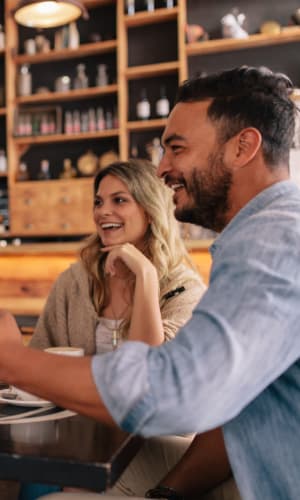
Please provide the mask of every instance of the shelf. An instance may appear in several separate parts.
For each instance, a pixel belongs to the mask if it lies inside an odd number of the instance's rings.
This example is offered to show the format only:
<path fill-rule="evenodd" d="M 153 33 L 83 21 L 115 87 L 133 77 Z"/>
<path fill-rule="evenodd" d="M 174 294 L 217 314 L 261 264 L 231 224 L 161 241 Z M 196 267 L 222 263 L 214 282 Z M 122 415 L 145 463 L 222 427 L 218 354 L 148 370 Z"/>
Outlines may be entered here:
<path fill-rule="evenodd" d="M 105 5 L 114 4 L 116 3 L 116 0 L 83 0 L 83 2 L 86 8 L 95 8 L 100 7 Z"/>
<path fill-rule="evenodd" d="M 148 130 L 159 128 L 163 128 L 166 126 L 167 120 L 168 119 L 153 119 L 149 120 L 145 120 L 131 121 L 127 122 L 127 128 L 129 131 Z"/>
<path fill-rule="evenodd" d="M 300 27 L 296 26 L 288 27 L 282 29 L 281 33 L 272 35 L 259 34 L 251 35 L 245 39 L 222 39 L 210 40 L 202 42 L 195 42 L 186 45 L 186 52 L 188 56 L 192 56 L 212 53 L 232 51 L 242 50 L 244 49 L 272 45 L 290 43 L 300 41 Z"/>
<path fill-rule="evenodd" d="M 65 92 L 54 92 L 34 94 L 30 96 L 18 97 L 15 99 L 16 104 L 28 104 L 42 102 L 62 101 L 87 99 L 104 95 L 112 94 L 117 93 L 118 89 L 118 84 L 112 84 L 107 86 L 99 87 L 93 87 L 86 89 L 82 89 L 72 90 Z"/>
<path fill-rule="evenodd" d="M 105 138 L 110 137 L 117 137 L 119 133 L 119 129 L 109 129 L 104 131 L 94 132 L 89 132 L 74 134 L 73 135 L 61 134 L 50 135 L 29 137 L 18 137 L 14 138 L 14 142 L 18 145 L 29 145 L 42 144 L 63 142 L 67 142 L 83 140 L 88 140 Z"/>
<path fill-rule="evenodd" d="M 0 172 L 0 178 L 6 178 L 8 176 L 7 172 Z"/>
<path fill-rule="evenodd" d="M 126 73 L 125 71 L 126 76 L 129 80 L 132 79 L 137 79 L 149 77 L 154 76 L 164 75 L 177 72 L 179 68 L 179 61 L 171 61 L 173 62 L 168 62 L 138 66 L 131 67 L 127 68 Z"/>
<path fill-rule="evenodd" d="M 5 49 L 0 49 L 0 56 L 4 56 L 5 53 Z"/>
<path fill-rule="evenodd" d="M 174 7 L 170 9 L 164 8 L 155 10 L 151 12 L 146 11 L 137 13 L 133 15 L 126 15 L 124 19 L 126 27 L 136 27 L 145 25 L 149 24 L 153 24 L 175 20 L 178 14 L 178 7 Z"/>
<path fill-rule="evenodd" d="M 62 243 L 58 242 L 33 243 L 29 243 L 23 242 L 20 246 L 16 246 L 9 244 L 5 247 L 0 247 L 0 254 L 3 255 L 35 255 L 33 256 L 40 255 L 42 256 L 47 255 L 53 255 L 57 256 L 64 255 L 70 255 L 76 258 L 80 249 L 82 245 L 82 240 L 77 242 L 66 242 Z M 0 235 L 4 233 L 0 233 Z"/>
<path fill-rule="evenodd" d="M 4 239 L 3 238 L 11 236 L 11 232 L 9 231 L 2 231 L 4 232 L 0 232 L 0 239 Z M 3 247 L 0 246 L 1 251 Z"/>
<path fill-rule="evenodd" d="M 109 40 L 94 43 L 82 44 L 79 48 L 75 49 L 69 49 L 69 48 L 58 50 L 51 50 L 46 53 L 40 53 L 32 55 L 22 54 L 16 55 L 14 58 L 15 63 L 20 65 L 23 64 L 29 64 L 48 63 L 52 61 L 65 60 L 65 59 L 78 58 L 87 56 L 96 55 L 102 53 L 107 53 L 115 51 L 117 47 L 117 40 Z"/>
<path fill-rule="evenodd" d="M 189 251 L 206 250 L 211 246 L 214 240 L 212 239 L 203 239 L 197 240 L 185 239 L 184 242 L 186 247 Z"/>
<path fill-rule="evenodd" d="M 0 107 L 0 116 L 2 116 L 6 115 L 6 108 L 4 107 Z"/>

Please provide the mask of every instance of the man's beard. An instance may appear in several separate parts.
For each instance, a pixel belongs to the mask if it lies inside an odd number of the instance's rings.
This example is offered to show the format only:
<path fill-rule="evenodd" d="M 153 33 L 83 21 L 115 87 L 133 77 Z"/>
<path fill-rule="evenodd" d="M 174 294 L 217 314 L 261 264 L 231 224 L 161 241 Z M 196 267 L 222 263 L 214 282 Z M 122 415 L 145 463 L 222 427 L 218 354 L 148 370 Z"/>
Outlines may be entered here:
<path fill-rule="evenodd" d="M 223 159 L 223 153 L 219 151 L 209 156 L 207 162 L 207 168 L 203 172 L 195 166 L 189 179 L 185 182 L 187 193 L 193 201 L 190 206 L 176 207 L 175 212 L 176 218 L 180 221 L 199 225 L 205 228 L 219 232 L 226 226 L 226 214 L 230 207 L 228 197 L 230 189 L 232 185 L 232 173 L 225 165 Z"/>

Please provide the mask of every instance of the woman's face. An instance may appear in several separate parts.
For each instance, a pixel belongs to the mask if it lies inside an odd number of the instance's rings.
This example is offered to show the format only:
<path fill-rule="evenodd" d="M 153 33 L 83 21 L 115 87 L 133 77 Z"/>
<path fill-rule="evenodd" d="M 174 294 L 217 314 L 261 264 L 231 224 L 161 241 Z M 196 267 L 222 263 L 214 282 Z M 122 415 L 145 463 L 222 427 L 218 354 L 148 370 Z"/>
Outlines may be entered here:
<path fill-rule="evenodd" d="M 116 245 L 129 242 L 141 248 L 149 223 L 149 219 L 143 208 L 134 200 L 127 187 L 121 180 L 112 175 L 107 175 L 101 181 L 98 187 L 94 202 L 94 220 L 98 234 L 104 246 Z"/>

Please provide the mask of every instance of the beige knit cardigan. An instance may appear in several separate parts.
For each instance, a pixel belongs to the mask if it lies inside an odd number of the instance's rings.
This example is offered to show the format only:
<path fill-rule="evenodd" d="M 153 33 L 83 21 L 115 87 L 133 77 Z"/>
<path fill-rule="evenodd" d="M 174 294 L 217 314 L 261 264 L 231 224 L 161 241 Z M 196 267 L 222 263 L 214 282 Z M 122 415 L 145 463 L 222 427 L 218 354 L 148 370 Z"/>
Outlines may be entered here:
<path fill-rule="evenodd" d="M 95 333 L 99 318 L 92 301 L 88 274 L 81 261 L 72 265 L 58 277 L 51 290 L 44 309 L 39 319 L 33 336 L 30 345 L 35 348 L 42 349 L 52 346 L 81 346 L 87 355 L 96 354 Z M 184 265 L 180 265 L 170 276 L 166 287 L 160 293 L 160 303 L 165 339 L 169 340 L 174 336 L 179 328 L 185 324 L 192 315 L 192 311 L 206 289 L 199 275 Z M 169 297 L 164 296 L 179 287 L 184 287 L 184 291 Z"/>

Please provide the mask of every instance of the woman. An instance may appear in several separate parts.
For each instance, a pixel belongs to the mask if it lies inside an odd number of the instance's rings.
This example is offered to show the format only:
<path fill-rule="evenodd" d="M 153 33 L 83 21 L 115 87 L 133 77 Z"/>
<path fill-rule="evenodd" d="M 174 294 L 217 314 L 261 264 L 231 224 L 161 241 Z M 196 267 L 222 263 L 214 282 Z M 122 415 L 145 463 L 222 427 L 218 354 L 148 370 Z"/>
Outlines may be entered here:
<path fill-rule="evenodd" d="M 104 353 L 116 348 L 127 339 L 142 341 L 152 345 L 157 345 L 173 337 L 179 328 L 186 323 L 205 289 L 200 277 L 186 264 L 188 257 L 173 214 L 173 205 L 170 191 L 157 176 L 155 167 L 151 163 L 141 160 L 130 160 L 126 162 L 114 163 L 99 172 L 94 181 L 94 219 L 97 233 L 88 238 L 81 252 L 81 259 L 60 275 L 51 292 L 31 342 L 31 346 L 41 349 L 53 346 L 70 345 L 84 347 L 85 354 Z M 168 437 L 164 448 L 164 440 L 148 442 L 125 472 L 114 489 L 128 495 L 143 492 L 158 482 L 170 466 L 177 462 L 191 441 L 191 437 Z M 138 478 L 142 476 L 147 476 L 146 484 Z M 157 456 L 161 456 L 165 463 L 158 463 Z M 143 474 L 146 467 L 148 473 Z"/>
<path fill-rule="evenodd" d="M 172 338 L 176 332 L 189 318 L 195 305 L 199 300 L 205 288 L 199 276 L 184 263 L 189 257 L 179 236 L 177 224 L 173 215 L 173 206 L 169 191 L 156 176 L 155 168 L 151 163 L 140 160 L 131 160 L 127 162 L 114 163 L 99 172 L 94 181 L 94 219 L 97 232 L 89 237 L 81 251 L 81 259 L 60 275 L 50 294 L 45 308 L 39 320 L 31 343 L 32 347 L 43 348 L 59 345 L 74 345 L 83 347 L 86 354 L 105 352 L 114 348 L 126 339 L 144 341 L 154 345 Z"/>

